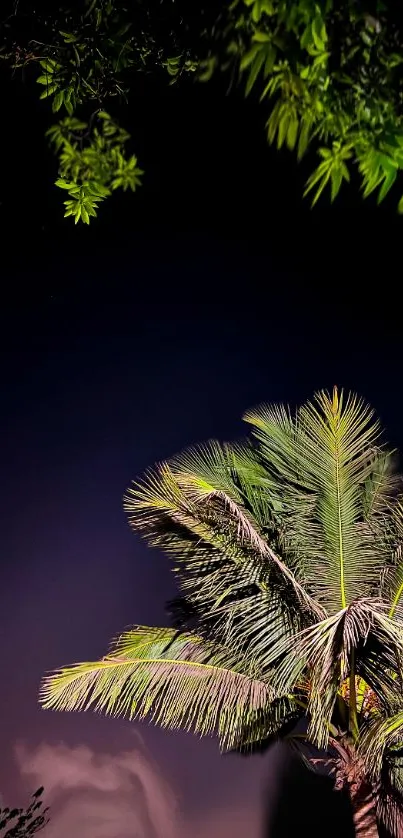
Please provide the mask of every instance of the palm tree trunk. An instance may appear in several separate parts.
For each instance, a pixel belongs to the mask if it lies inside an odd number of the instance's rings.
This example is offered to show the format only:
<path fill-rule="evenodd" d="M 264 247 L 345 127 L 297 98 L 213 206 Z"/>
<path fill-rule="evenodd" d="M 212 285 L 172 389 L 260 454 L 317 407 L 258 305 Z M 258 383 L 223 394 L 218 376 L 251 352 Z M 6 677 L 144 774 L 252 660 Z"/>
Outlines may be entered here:
<path fill-rule="evenodd" d="M 349 794 L 353 815 L 353 821 L 355 832 L 355 838 L 379 838 L 379 834 L 376 815 L 376 800 L 373 787 L 365 772 L 365 768 L 361 760 L 357 756 L 354 746 L 351 742 L 338 740 L 332 736 L 330 743 L 339 756 L 337 767 L 335 772 L 336 778 L 335 788 L 345 788 Z"/>
<path fill-rule="evenodd" d="M 350 799 L 353 812 L 353 819 L 355 831 L 355 838 L 379 838 L 379 835 L 376 816 L 376 806 L 375 799 L 372 787 L 367 782 L 361 782 L 358 787 L 353 783 L 349 788 Z"/>

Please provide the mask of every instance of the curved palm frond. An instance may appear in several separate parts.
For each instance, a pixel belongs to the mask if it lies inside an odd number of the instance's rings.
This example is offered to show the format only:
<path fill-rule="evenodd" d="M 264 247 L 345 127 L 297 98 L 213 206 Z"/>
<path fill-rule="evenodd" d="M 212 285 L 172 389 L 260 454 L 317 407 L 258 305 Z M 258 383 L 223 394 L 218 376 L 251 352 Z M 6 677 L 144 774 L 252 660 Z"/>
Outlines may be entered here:
<path fill-rule="evenodd" d="M 124 634 L 116 641 L 108 655 L 96 662 L 77 664 L 60 670 L 46 677 L 41 688 L 40 701 L 43 707 L 69 711 L 93 709 L 116 716 L 126 716 L 131 719 L 149 717 L 162 726 L 177 729 L 193 730 L 202 735 L 217 733 L 224 749 L 236 744 L 251 715 L 266 707 L 275 696 L 266 683 L 252 674 L 251 669 L 245 673 L 236 657 L 191 635 L 181 635 L 171 629 L 137 628 Z"/>
<path fill-rule="evenodd" d="M 290 591 L 302 606 L 318 616 L 320 608 L 307 594 L 285 562 L 272 550 L 259 530 L 259 526 L 245 506 L 242 493 L 234 481 L 232 471 L 233 463 L 231 450 L 214 441 L 209 444 L 185 451 L 182 455 L 160 465 L 154 473 L 149 473 L 142 485 L 138 484 L 129 489 L 125 498 L 124 508 L 129 514 L 129 520 L 133 528 L 141 530 L 151 543 L 167 547 L 176 529 L 169 530 L 169 520 L 180 525 L 200 539 L 205 540 L 210 548 L 217 547 L 220 552 L 228 551 L 229 557 L 239 565 L 253 564 L 254 574 L 253 581 L 262 589 L 266 589 L 265 579 L 259 581 L 258 570 L 267 578 L 270 572 L 276 572 L 276 580 Z M 163 527 L 158 526 L 163 515 Z"/>
<path fill-rule="evenodd" d="M 278 661 L 274 656 L 265 660 L 265 664 L 272 667 L 271 684 L 279 696 L 290 693 L 303 678 L 309 678 L 310 685 L 307 713 L 310 720 L 308 730 L 309 739 L 320 748 L 327 748 L 335 702 L 342 686 L 351 672 L 351 654 L 354 650 L 355 671 L 368 675 L 366 665 L 366 644 L 378 639 L 383 653 L 383 662 L 390 664 L 389 669 L 379 673 L 375 685 L 380 687 L 380 694 L 385 700 L 386 688 L 389 687 L 389 706 L 393 706 L 391 698 L 397 699 L 401 689 L 401 680 L 393 678 L 402 658 L 403 648 L 403 636 L 400 625 L 388 617 L 383 602 L 369 600 L 358 600 L 348 607 L 318 623 L 303 630 L 292 639 L 284 639 L 282 647 L 283 654 Z"/>
<path fill-rule="evenodd" d="M 212 442 L 205 446 L 188 451 L 168 463 L 163 463 L 146 475 L 144 482 L 129 489 L 125 499 L 125 506 L 131 525 L 142 533 L 150 544 L 162 547 L 174 556 L 182 591 L 201 611 L 209 633 L 221 642 L 232 643 L 237 639 L 246 653 L 248 645 L 252 654 L 256 653 L 256 636 L 258 632 L 265 647 L 301 627 L 301 619 L 305 618 L 305 623 L 324 616 L 324 612 L 306 592 L 285 562 L 271 547 L 247 504 L 236 474 L 232 452 L 227 448 Z"/>
<path fill-rule="evenodd" d="M 369 775 L 376 779 L 382 774 L 382 770 L 386 760 L 392 761 L 403 754 L 403 709 L 396 713 L 396 714 L 379 718 L 375 718 L 369 726 L 367 731 L 362 738 L 360 745 L 360 751 Z"/>
<path fill-rule="evenodd" d="M 241 754 L 248 754 L 266 749 L 277 740 L 294 730 L 297 723 L 304 715 L 307 706 L 297 696 L 291 695 L 273 699 L 267 707 L 251 714 L 247 724 L 243 727 L 237 740 L 231 750 Z"/>

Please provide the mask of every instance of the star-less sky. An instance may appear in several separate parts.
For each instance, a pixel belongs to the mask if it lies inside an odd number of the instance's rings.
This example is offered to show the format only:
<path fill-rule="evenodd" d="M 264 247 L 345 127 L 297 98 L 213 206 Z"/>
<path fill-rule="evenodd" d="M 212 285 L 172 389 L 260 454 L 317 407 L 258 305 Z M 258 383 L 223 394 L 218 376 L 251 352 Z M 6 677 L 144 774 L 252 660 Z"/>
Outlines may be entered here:
<path fill-rule="evenodd" d="M 68 838 L 76 831 L 84 838 L 258 838 L 267 811 L 274 812 L 277 787 L 284 784 L 282 755 L 278 752 L 248 759 L 219 756 L 217 743 L 91 715 L 45 713 L 36 706 L 40 674 L 58 665 L 102 655 L 111 636 L 131 623 L 165 623 L 165 602 L 175 593 L 166 558 L 148 549 L 128 529 L 120 500 L 128 484 L 150 464 L 202 439 L 231 439 L 242 435 L 242 411 L 263 400 L 299 402 L 319 387 L 346 386 L 365 396 L 378 409 L 392 443 L 403 445 L 401 381 L 402 335 L 398 295 L 401 279 L 399 255 L 401 221 L 387 211 L 363 210 L 354 196 L 337 209 L 308 214 L 296 197 L 303 180 L 288 157 L 270 155 L 258 131 L 260 118 L 249 106 L 224 104 L 211 115 L 204 91 L 197 101 L 156 99 L 149 136 L 139 138 L 149 163 L 143 194 L 111 205 L 92 229 L 75 231 L 57 221 L 59 209 L 51 191 L 39 186 L 50 173 L 39 137 L 13 188 L 8 171 L 0 215 L 3 225 L 1 340 L 1 498 L 0 719 L 0 792 L 11 803 L 43 782 L 54 813 L 48 838 Z M 316 791 L 298 798 L 298 782 L 292 792 L 301 832 L 312 825 Z M 284 836 L 292 821 L 292 802 L 282 816 Z M 38 209 L 28 202 L 38 188 Z M 25 182 L 28 170 L 32 175 L 32 193 Z"/>

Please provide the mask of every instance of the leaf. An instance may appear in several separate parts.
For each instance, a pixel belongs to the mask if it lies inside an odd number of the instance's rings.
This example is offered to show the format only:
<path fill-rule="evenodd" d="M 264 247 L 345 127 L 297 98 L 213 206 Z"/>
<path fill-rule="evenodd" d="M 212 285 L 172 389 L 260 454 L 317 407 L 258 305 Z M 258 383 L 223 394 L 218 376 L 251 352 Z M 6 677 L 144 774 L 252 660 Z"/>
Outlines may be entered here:
<path fill-rule="evenodd" d="M 316 47 L 319 51 L 323 51 L 327 38 L 326 27 L 323 19 L 321 14 L 317 13 L 313 20 L 311 28 L 313 40 Z"/>
<path fill-rule="evenodd" d="M 318 153 L 324 158 L 323 161 L 309 178 L 304 193 L 304 197 L 317 186 L 312 203 L 313 207 L 319 198 L 328 182 L 330 181 L 331 185 L 331 194 L 336 196 L 341 186 L 342 180 L 349 180 L 349 172 L 344 160 L 351 158 L 352 153 L 350 146 L 338 147 L 334 145 L 332 149 L 320 148 Z"/>
<path fill-rule="evenodd" d="M 53 94 L 54 92 L 58 90 L 58 86 L 56 83 L 52 83 L 45 89 L 44 89 L 39 98 L 42 99 L 46 98 Z"/>
<path fill-rule="evenodd" d="M 72 100 L 73 91 L 66 91 L 66 96 L 65 94 L 64 102 L 66 110 L 70 117 L 72 115 L 74 111 L 74 106 Z"/>
<path fill-rule="evenodd" d="M 341 168 L 333 168 L 331 172 L 331 202 L 333 202 L 337 195 L 340 189 L 342 182 L 343 176 Z"/>
<path fill-rule="evenodd" d="M 254 33 L 253 37 L 253 41 L 254 41 L 258 43 L 270 43 L 271 41 L 271 33 L 263 32 L 256 30 Z"/>
<path fill-rule="evenodd" d="M 63 103 L 64 99 L 64 91 L 58 91 L 55 95 L 52 104 L 52 111 L 55 112 L 59 111 Z"/>
<path fill-rule="evenodd" d="M 290 115 L 286 139 L 287 143 L 287 147 L 291 150 L 293 150 L 295 146 L 297 139 L 299 124 L 298 119 L 296 115 Z"/>
<path fill-rule="evenodd" d="M 264 48 L 261 43 L 255 43 L 242 57 L 240 63 L 240 70 L 242 71 L 248 68 L 255 61 L 256 57 L 264 52 Z"/>
<path fill-rule="evenodd" d="M 322 163 L 317 168 L 308 180 L 306 186 L 304 193 L 304 197 L 318 184 L 311 206 L 315 205 L 329 180 L 331 175 L 331 164 L 329 165 Z"/>
<path fill-rule="evenodd" d="M 264 68 L 264 77 L 267 78 L 272 71 L 275 63 L 277 54 L 276 49 L 271 43 L 266 49 L 266 56 Z"/>
<path fill-rule="evenodd" d="M 51 74 L 55 73 L 61 69 L 61 65 L 54 60 L 54 59 L 50 57 L 46 57 L 45 59 L 40 60 L 39 64 L 47 73 Z"/>
<path fill-rule="evenodd" d="M 394 183 L 397 177 L 397 168 L 392 168 L 386 175 L 384 181 L 379 190 L 377 200 L 378 204 L 382 202 L 390 190 Z"/>
<path fill-rule="evenodd" d="M 60 30 L 60 33 L 64 39 L 65 43 L 76 43 L 78 40 L 78 36 L 73 33 L 70 33 Z"/>
<path fill-rule="evenodd" d="M 69 190 L 75 187 L 77 185 L 73 182 L 68 182 L 61 178 L 60 178 L 55 181 L 55 185 L 63 189 Z"/>
<path fill-rule="evenodd" d="M 305 154 L 309 144 L 312 122 L 310 115 L 303 115 L 301 120 L 298 140 L 297 157 L 300 161 Z"/>
<path fill-rule="evenodd" d="M 263 49 L 260 49 L 256 55 L 252 63 L 249 74 L 245 89 L 245 95 L 248 96 L 251 91 L 259 73 L 262 68 L 265 61 L 265 53 Z"/>
<path fill-rule="evenodd" d="M 279 99 L 276 103 L 271 113 L 267 122 L 267 138 L 269 143 L 273 143 L 275 139 L 276 134 L 278 130 L 281 117 L 283 102 Z"/>

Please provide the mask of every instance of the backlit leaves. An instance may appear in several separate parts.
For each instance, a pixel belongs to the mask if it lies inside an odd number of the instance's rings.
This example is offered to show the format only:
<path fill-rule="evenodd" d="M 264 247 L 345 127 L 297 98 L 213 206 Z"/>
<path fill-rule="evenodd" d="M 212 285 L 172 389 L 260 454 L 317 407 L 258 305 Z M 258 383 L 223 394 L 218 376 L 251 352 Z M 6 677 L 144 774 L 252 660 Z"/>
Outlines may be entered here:
<path fill-rule="evenodd" d="M 98 111 L 93 117 L 91 124 L 68 117 L 50 128 L 47 133 L 59 159 L 59 177 L 56 181 L 56 186 L 67 191 L 69 197 L 64 201 L 65 215 L 74 217 L 75 223 L 81 221 L 88 224 L 91 218 L 96 216 L 99 204 L 118 188 L 134 190 L 141 184 L 142 170 L 138 167 L 137 158 L 133 155 L 126 157 L 125 146 L 130 136 L 104 111 Z"/>
<path fill-rule="evenodd" d="M 364 199 L 376 191 L 378 203 L 382 202 L 392 188 L 402 167 L 402 139 L 403 123 L 397 103 L 403 94 L 403 86 L 395 71 L 403 59 L 403 41 L 401 37 L 401 54 L 390 46 L 388 24 L 367 16 L 355 18 L 351 8 L 339 12 L 331 1 L 321 4 L 305 0 L 290 4 L 279 2 L 270 3 L 270 13 L 256 13 L 247 23 L 237 23 L 251 33 L 239 60 L 239 67 L 247 96 L 254 87 L 260 87 L 262 100 L 273 99 L 273 105 L 267 124 L 267 138 L 279 148 L 285 145 L 291 150 L 297 149 L 298 160 L 302 158 L 309 144 L 319 139 L 322 161 L 307 181 L 305 195 L 313 194 L 313 206 L 327 187 L 332 201 L 336 198 L 343 183 L 350 180 L 351 163 L 357 166 L 362 180 L 362 192 Z M 337 43 L 338 31 L 347 32 L 341 42 Z M 403 198 L 398 205 L 399 212 L 403 212 Z M 350 14 L 351 20 L 343 20 Z"/>
<path fill-rule="evenodd" d="M 301 160 L 310 146 L 318 148 L 322 160 L 306 182 L 305 195 L 313 197 L 313 205 L 325 191 L 333 202 L 355 169 L 361 180 L 363 199 L 373 195 L 380 204 L 398 185 L 402 168 L 403 120 L 401 104 L 403 97 L 403 34 L 400 21 L 380 4 L 375 14 L 364 14 L 355 3 L 330 0 L 224 0 L 215 11 L 202 5 L 195 34 L 195 8 L 164 0 L 153 5 L 140 2 L 125 7 L 116 0 L 86 0 L 81 10 L 60 10 L 44 22 L 46 36 L 17 46 L 15 37 L 0 50 L 0 56 L 15 68 L 36 64 L 40 98 L 50 105 L 53 112 L 88 121 L 88 112 L 106 108 L 111 98 L 127 101 L 129 91 L 136 90 L 139 73 L 160 73 L 168 84 L 176 84 L 187 78 L 207 83 L 218 72 L 229 73 L 231 84 L 239 80 L 247 96 L 255 93 L 267 110 L 267 139 L 280 149 L 286 147 Z M 109 180 L 108 189 L 133 189 L 133 166 L 118 161 L 118 174 Z M 403 213 L 403 197 L 397 209 Z"/>
<path fill-rule="evenodd" d="M 312 206 L 316 203 L 328 183 L 330 185 L 331 197 L 332 202 L 337 195 L 344 180 L 349 181 L 350 175 L 347 165 L 345 161 L 351 159 L 352 155 L 351 147 L 348 146 L 344 147 L 335 143 L 331 150 L 324 148 L 319 149 L 319 154 L 323 159 L 315 171 L 308 179 L 304 195 L 306 195 L 315 189 L 315 193 L 312 202 Z"/>

